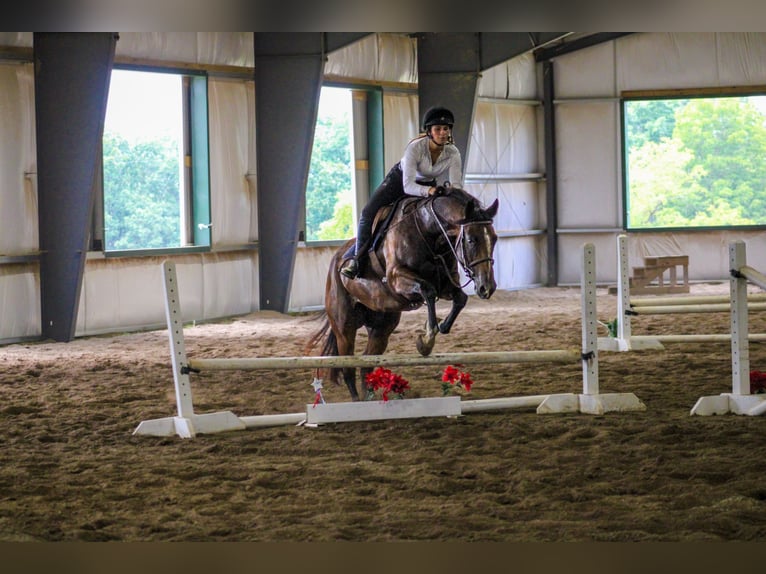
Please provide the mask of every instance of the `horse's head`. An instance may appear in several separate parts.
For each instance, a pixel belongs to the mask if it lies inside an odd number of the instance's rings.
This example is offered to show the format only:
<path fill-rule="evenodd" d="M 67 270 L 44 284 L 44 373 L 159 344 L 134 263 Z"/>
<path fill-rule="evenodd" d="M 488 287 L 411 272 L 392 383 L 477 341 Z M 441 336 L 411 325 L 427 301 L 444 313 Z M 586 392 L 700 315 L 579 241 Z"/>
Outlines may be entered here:
<path fill-rule="evenodd" d="M 455 249 L 458 262 L 463 268 L 467 276 L 474 282 L 476 294 L 483 299 L 489 299 L 495 291 L 497 286 L 494 278 L 493 253 L 497 238 L 493 225 L 493 220 L 498 211 L 499 203 L 497 199 L 487 208 L 483 208 L 478 199 L 462 189 L 451 187 L 444 196 L 446 203 L 451 203 L 450 207 L 441 213 L 457 233 L 455 240 Z"/>

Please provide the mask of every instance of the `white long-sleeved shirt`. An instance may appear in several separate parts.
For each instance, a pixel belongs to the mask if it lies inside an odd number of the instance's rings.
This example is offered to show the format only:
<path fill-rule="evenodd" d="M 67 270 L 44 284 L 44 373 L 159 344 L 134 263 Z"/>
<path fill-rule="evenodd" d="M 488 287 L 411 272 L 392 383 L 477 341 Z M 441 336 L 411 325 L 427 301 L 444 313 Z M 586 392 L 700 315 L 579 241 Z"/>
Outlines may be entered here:
<path fill-rule="evenodd" d="M 435 164 L 432 164 L 429 148 L 429 140 L 427 136 L 422 136 L 411 141 L 406 147 L 400 164 L 403 174 L 403 186 L 406 194 L 418 196 L 428 196 L 429 186 L 420 185 L 416 183 L 416 179 L 428 180 L 432 179 L 436 180 L 437 185 L 443 185 L 447 182 L 456 187 L 463 187 L 462 166 L 461 154 L 456 146 L 451 144 L 445 145 Z"/>

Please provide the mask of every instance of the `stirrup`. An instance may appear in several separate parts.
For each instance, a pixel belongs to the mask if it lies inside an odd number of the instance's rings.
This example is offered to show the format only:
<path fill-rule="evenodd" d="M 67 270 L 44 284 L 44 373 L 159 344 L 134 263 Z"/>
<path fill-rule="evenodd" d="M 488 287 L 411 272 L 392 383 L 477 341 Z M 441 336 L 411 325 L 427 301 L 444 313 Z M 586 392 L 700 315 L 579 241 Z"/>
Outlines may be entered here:
<path fill-rule="evenodd" d="M 340 272 L 345 276 L 351 279 L 355 279 L 358 274 L 358 264 L 355 259 L 351 259 L 341 268 Z"/>

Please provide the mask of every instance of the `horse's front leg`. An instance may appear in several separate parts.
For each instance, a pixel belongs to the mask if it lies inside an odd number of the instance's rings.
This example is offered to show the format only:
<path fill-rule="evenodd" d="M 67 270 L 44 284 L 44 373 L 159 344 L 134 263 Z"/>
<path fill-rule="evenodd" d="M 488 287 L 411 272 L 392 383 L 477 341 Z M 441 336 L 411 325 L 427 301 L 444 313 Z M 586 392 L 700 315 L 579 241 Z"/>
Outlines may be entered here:
<path fill-rule="evenodd" d="M 429 356 L 435 345 L 436 336 L 439 332 L 438 318 L 436 315 L 436 295 L 435 294 L 429 294 L 425 300 L 427 308 L 428 314 L 425 326 L 425 332 L 417 337 L 416 343 L 417 351 L 423 356 Z"/>
<path fill-rule="evenodd" d="M 449 333 L 457 317 L 465 306 L 469 297 L 460 289 L 455 289 L 452 296 L 452 306 L 449 314 L 439 326 L 439 332 L 443 334 Z"/>
<path fill-rule="evenodd" d="M 429 282 L 425 281 L 407 268 L 396 266 L 388 271 L 387 280 L 390 288 L 398 294 L 413 302 L 420 301 L 425 302 L 427 309 L 427 317 L 424 334 L 419 336 L 416 342 L 419 353 L 423 356 L 428 356 L 434 347 L 436 334 L 439 332 L 438 319 L 436 312 L 437 291 Z"/>

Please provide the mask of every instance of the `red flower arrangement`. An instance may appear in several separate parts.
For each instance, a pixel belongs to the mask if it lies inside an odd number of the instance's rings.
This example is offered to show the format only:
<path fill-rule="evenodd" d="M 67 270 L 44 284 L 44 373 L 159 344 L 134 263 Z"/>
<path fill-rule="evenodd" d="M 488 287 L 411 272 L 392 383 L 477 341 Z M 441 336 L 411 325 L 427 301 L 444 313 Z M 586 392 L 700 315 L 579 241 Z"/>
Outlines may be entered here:
<path fill-rule="evenodd" d="M 470 373 L 462 371 L 456 367 L 463 367 L 460 365 L 454 366 L 450 365 L 444 369 L 442 377 L 442 392 L 443 396 L 447 396 L 457 388 L 461 388 L 465 390 L 466 393 L 470 393 L 473 383 Z"/>
<path fill-rule="evenodd" d="M 750 390 L 751 394 L 755 394 L 762 393 L 766 392 L 766 373 L 755 370 L 750 371 Z"/>
<path fill-rule="evenodd" d="M 389 400 L 389 395 L 399 399 L 403 398 L 405 392 L 410 389 L 408 381 L 399 375 L 386 368 L 378 367 L 364 378 L 367 384 L 367 400 L 373 400 L 377 391 L 381 391 L 381 397 L 384 402 Z"/>

